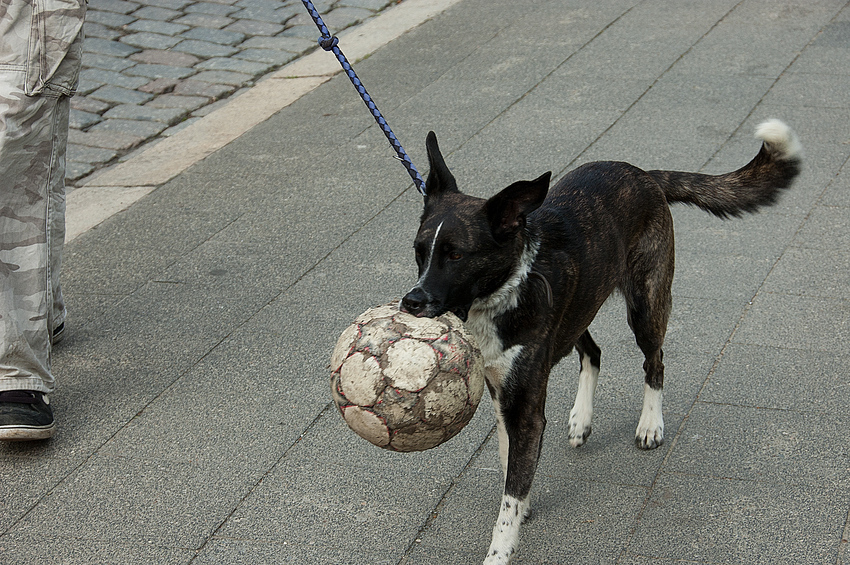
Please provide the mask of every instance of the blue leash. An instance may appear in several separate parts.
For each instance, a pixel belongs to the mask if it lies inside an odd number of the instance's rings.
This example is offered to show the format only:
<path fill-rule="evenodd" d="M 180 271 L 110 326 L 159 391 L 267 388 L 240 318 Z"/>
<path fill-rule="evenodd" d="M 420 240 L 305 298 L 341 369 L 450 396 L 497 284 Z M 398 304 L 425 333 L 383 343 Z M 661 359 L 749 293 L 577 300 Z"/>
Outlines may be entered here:
<path fill-rule="evenodd" d="M 425 183 L 386 121 L 347 60 L 345 56 L 338 47 L 338 38 L 331 35 L 318 12 L 310 0 L 302 0 L 310 15 L 319 29 L 321 36 L 318 41 L 319 45 L 326 51 L 332 51 L 373 116 L 397 154 L 399 159 L 407 170 L 419 192 L 425 197 Z"/>

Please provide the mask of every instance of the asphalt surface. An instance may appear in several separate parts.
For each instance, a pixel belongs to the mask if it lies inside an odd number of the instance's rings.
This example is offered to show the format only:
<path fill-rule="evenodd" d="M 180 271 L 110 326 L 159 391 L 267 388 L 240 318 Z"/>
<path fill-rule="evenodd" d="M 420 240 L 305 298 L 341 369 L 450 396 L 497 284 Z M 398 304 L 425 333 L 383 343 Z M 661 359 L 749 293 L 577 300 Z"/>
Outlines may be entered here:
<path fill-rule="evenodd" d="M 488 196 L 511 182 L 601 159 L 626 160 L 640 167 L 721 172 L 742 166 L 759 150 L 751 132 L 764 118 L 781 118 L 796 130 L 806 151 L 804 173 L 776 206 L 739 220 L 720 221 L 692 208 L 675 207 L 677 259 L 673 312 L 665 346 L 665 444 L 647 453 L 632 444 L 641 405 L 642 359 L 629 331 L 621 298 L 610 299 L 591 328 L 603 354 L 592 436 L 580 450 L 568 446 L 567 421 L 577 383 L 578 362 L 573 355 L 556 367 L 550 380 L 546 438 L 534 488 L 533 517 L 523 528 L 516 563 L 847 565 L 850 530 L 850 301 L 850 3 L 844 0 L 555 1 L 461 0 L 358 62 L 355 68 L 420 170 L 425 170 L 424 137 L 433 129 L 462 188 L 475 195 Z M 416 454 L 387 453 L 354 436 L 332 407 L 327 370 L 330 351 L 341 331 L 366 308 L 400 297 L 416 280 L 411 244 L 423 202 L 348 81 L 338 74 L 284 107 L 67 244 L 63 276 L 69 309 L 68 336 L 55 352 L 57 435 L 49 442 L 0 445 L 0 563 L 241 563 L 464 564 L 482 561 L 497 513 L 501 484 L 492 410 L 485 399 L 467 429 L 439 448 Z"/>

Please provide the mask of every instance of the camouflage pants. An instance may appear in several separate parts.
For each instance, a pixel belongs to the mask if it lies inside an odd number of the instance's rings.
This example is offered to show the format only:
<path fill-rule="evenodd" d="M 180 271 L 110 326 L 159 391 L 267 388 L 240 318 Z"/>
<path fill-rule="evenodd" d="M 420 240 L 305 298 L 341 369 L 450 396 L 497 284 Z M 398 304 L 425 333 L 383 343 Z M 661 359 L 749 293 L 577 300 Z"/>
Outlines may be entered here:
<path fill-rule="evenodd" d="M 0 390 L 25 389 L 52 392 L 55 383 L 50 369 L 50 334 L 66 318 L 59 278 L 65 230 L 65 153 L 68 135 L 69 99 L 76 88 L 82 53 L 82 26 L 85 13 L 85 0 L 0 0 Z"/>

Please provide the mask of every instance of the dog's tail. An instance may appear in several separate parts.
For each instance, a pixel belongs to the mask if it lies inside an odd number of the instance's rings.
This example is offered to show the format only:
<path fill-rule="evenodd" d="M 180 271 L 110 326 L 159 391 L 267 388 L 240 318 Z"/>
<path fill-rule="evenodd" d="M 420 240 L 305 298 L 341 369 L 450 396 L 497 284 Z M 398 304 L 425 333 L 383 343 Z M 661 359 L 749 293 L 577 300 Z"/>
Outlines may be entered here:
<path fill-rule="evenodd" d="M 761 207 L 774 204 L 782 190 L 788 188 L 801 170 L 802 148 L 796 136 L 789 126 L 776 118 L 762 123 L 756 129 L 755 136 L 763 141 L 762 148 L 752 161 L 736 171 L 720 175 L 666 171 L 648 171 L 661 187 L 669 203 L 681 202 L 697 206 L 721 218 L 738 217 L 747 212 L 754 212 Z"/>

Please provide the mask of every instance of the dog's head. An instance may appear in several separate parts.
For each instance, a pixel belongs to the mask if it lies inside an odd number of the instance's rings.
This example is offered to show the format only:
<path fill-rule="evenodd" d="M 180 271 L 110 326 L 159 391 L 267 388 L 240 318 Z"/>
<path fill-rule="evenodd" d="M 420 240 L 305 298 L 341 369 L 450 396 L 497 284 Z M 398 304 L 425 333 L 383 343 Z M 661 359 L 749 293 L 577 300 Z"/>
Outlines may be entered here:
<path fill-rule="evenodd" d="M 486 200 L 462 194 L 441 153 L 434 132 L 427 135 L 426 144 L 430 170 L 426 183 L 426 194 L 423 214 L 414 245 L 419 278 L 415 286 L 401 300 L 400 310 L 419 316 L 435 317 L 450 310 L 465 322 L 474 300 L 488 296 L 499 289 L 515 271 L 525 246 L 526 217 L 541 205 L 547 194 L 551 173 L 547 173 L 533 181 L 519 181 Z"/>

